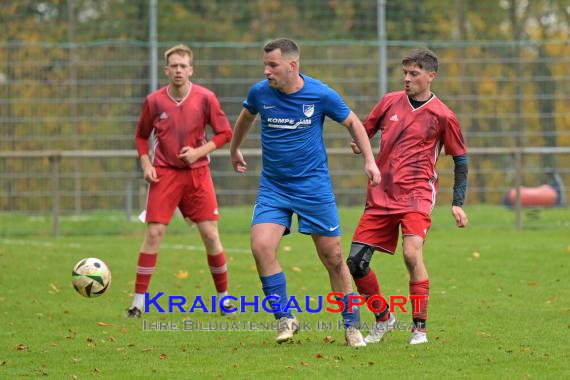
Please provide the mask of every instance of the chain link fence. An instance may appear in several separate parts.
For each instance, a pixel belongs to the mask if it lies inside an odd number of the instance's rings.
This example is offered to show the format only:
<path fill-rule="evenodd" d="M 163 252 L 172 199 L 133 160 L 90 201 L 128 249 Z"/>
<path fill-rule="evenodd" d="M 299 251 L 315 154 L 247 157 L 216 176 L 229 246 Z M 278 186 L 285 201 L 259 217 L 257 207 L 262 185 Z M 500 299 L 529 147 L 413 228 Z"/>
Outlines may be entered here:
<path fill-rule="evenodd" d="M 79 153 L 63 158 L 58 166 L 60 210 L 64 213 L 80 213 L 86 210 L 138 208 L 145 192 L 137 160 L 131 156 L 76 157 L 81 151 L 134 150 L 135 124 L 143 101 L 156 75 L 164 86 L 161 53 L 175 43 L 186 43 L 195 50 L 195 82 L 207 86 L 217 94 L 232 124 L 251 85 L 262 78 L 261 49 L 266 39 L 284 35 L 297 39 L 302 49 L 301 70 L 335 88 L 363 120 L 381 96 L 383 80 L 388 91 L 401 89 L 400 60 L 407 50 L 421 45 L 433 49 L 440 57 L 440 71 L 432 90 L 458 114 L 469 148 L 512 147 L 570 147 L 570 80 L 569 9 L 563 1 L 427 1 L 239 1 L 213 1 L 205 2 L 165 0 L 156 2 L 157 40 L 149 42 L 153 1 L 24 0 L 0 4 L 0 152 L 6 153 L 0 161 L 0 211 L 35 213 L 51 209 L 52 175 L 48 151 L 74 151 Z M 499 204 L 520 175 L 522 185 L 535 186 L 548 182 L 554 172 L 560 175 L 564 183 L 570 184 L 570 157 L 565 154 L 525 154 L 520 173 L 511 154 L 501 156 L 478 154 L 471 157 L 468 203 Z M 249 156 L 250 174 L 241 177 L 232 172 L 227 156 L 213 156 L 212 167 L 221 205 L 249 204 L 255 195 L 260 164 L 259 155 Z M 345 154 L 332 154 L 330 161 L 331 174 L 340 205 L 359 205 L 363 203 L 365 181 L 361 172 L 361 159 Z M 329 149 L 346 149 L 350 140 L 346 129 L 330 121 L 325 126 L 325 143 Z M 443 157 L 439 163 L 441 202 L 449 202 L 452 183 L 452 160 Z M 244 148 L 259 149 L 259 126 L 256 122 Z M 153 70 L 150 57 L 155 46 L 159 56 L 158 67 Z"/>

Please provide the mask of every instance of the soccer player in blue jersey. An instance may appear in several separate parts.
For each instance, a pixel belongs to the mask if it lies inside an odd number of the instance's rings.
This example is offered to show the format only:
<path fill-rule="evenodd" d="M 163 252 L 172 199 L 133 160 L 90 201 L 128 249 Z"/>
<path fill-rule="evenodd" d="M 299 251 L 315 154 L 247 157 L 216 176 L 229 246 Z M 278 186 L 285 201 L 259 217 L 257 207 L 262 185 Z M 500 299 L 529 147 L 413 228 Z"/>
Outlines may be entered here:
<path fill-rule="evenodd" d="M 267 43 L 264 47 L 263 59 L 265 79 L 252 86 L 234 128 L 234 136 L 230 147 L 231 159 L 235 172 L 244 173 L 247 165 L 239 149 L 259 112 L 261 118 L 262 170 L 252 223 L 251 247 L 265 296 L 278 296 L 279 311 L 273 313 L 280 323 L 276 341 L 280 343 L 290 340 L 298 330 L 298 322 L 292 313 L 282 311 L 287 303 L 286 278 L 275 254 L 282 236 L 289 233 L 293 212 L 298 216 L 299 232 L 311 235 L 320 259 L 328 271 L 332 290 L 345 294 L 343 299 L 345 307 L 342 313 L 347 343 L 353 347 L 365 346 L 365 342 L 357 327 L 360 321 L 357 309 L 351 314 L 347 307 L 349 295 L 354 295 L 349 271 L 344 261 L 341 248 L 339 219 L 328 171 L 327 157 L 323 140 L 323 123 L 326 115 L 347 128 L 363 154 L 365 162 L 364 171 L 373 184 L 379 184 L 380 176 L 365 130 L 361 122 L 333 89 L 299 71 L 300 51 L 296 43 L 290 39 L 280 38 Z"/>

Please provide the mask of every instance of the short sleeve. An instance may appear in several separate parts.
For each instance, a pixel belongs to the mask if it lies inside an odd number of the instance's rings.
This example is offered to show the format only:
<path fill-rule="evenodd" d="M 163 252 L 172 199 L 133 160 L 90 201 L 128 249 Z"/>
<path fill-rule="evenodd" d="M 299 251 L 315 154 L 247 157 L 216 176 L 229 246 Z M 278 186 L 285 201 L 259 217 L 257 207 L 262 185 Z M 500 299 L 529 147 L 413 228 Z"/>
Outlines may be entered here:
<path fill-rule="evenodd" d="M 349 115 L 351 111 L 344 101 L 336 91 L 328 87 L 327 87 L 325 100 L 324 101 L 324 110 L 326 115 L 335 121 L 340 123 L 344 121 Z"/>
<path fill-rule="evenodd" d="M 252 86 L 249 91 L 246 99 L 242 102 L 243 107 L 247 109 L 251 114 L 255 115 L 259 113 L 257 102 L 257 93 L 259 92 L 257 83 L 256 85 Z"/>
<path fill-rule="evenodd" d="M 457 156 L 464 155 L 467 151 L 466 147 L 460 126 L 458 121 L 453 112 L 446 120 L 446 122 L 443 133 L 443 137 L 442 139 L 446 155 Z"/>

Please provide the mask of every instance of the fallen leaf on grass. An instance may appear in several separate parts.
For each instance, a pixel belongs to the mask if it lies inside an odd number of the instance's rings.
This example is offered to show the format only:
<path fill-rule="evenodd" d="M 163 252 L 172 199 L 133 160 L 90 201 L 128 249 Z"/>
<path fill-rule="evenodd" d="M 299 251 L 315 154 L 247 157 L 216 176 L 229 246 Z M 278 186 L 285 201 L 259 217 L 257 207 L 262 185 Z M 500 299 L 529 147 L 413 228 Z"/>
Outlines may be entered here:
<path fill-rule="evenodd" d="M 295 266 L 291 268 L 293 269 L 292 270 L 295 272 L 300 272 L 302 271 L 301 268 Z"/>
<path fill-rule="evenodd" d="M 149 348 L 145 348 L 140 351 L 142 352 L 148 352 L 152 351 L 153 348 L 151 347 L 147 347 Z"/>
<path fill-rule="evenodd" d="M 314 356 L 318 359 L 320 359 L 324 357 L 321 353 L 318 353 Z"/>
<path fill-rule="evenodd" d="M 50 282 L 49 286 L 53 291 L 57 293 L 58 291 L 59 293 L 59 290 L 57 286 L 55 284 L 51 283 Z"/>
<path fill-rule="evenodd" d="M 2 361 L 1 363 L 0 361 L 0 366 L 4 366 L 6 363 L 6 361 Z"/>
<path fill-rule="evenodd" d="M 490 334 L 486 332 L 481 331 L 477 333 L 479 336 L 484 337 L 488 337 L 492 336 Z"/>
<path fill-rule="evenodd" d="M 290 252 L 292 250 L 291 246 L 283 246 L 283 251 L 286 252 Z"/>
<path fill-rule="evenodd" d="M 24 344 L 18 344 L 15 349 L 18 351 L 26 351 L 28 350 L 28 346 Z"/>
<path fill-rule="evenodd" d="M 336 340 L 331 336 L 325 336 L 323 340 L 325 343 L 329 343 L 329 344 L 334 342 Z"/>
<path fill-rule="evenodd" d="M 478 259 L 480 258 L 480 253 L 478 252 L 473 252 L 472 255 L 473 258 Z"/>
<path fill-rule="evenodd" d="M 178 279 L 187 279 L 189 276 L 188 271 L 184 271 L 180 270 L 176 273 L 175 272 L 175 277 Z"/>
<path fill-rule="evenodd" d="M 129 332 L 128 331 L 128 328 L 123 326 L 124 327 L 121 327 L 119 331 L 124 334 L 125 333 Z"/>
<path fill-rule="evenodd" d="M 168 358 L 168 356 L 167 355 L 163 353 L 164 354 L 160 354 L 159 358 L 161 359 L 159 360 L 167 360 Z"/>
<path fill-rule="evenodd" d="M 308 366 L 308 363 L 304 361 L 302 361 L 299 363 L 303 366 Z"/>
<path fill-rule="evenodd" d="M 48 374 L 47 369 L 39 367 L 41 368 L 37 368 L 36 371 L 43 376 L 48 376 Z M 44 366 L 45 368 L 45 365 Z"/>
<path fill-rule="evenodd" d="M 111 323 L 101 322 L 97 322 L 96 325 L 102 327 L 107 327 L 114 326 Z"/>

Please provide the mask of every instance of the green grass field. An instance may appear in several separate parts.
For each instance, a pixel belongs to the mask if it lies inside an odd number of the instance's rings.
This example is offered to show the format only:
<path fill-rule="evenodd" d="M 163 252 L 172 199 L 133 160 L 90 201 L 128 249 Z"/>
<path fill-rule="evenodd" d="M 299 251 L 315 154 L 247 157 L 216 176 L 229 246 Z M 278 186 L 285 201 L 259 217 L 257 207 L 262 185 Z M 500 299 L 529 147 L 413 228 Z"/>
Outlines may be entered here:
<path fill-rule="evenodd" d="M 470 227 L 461 231 L 454 227 L 448 208 L 441 207 L 435 211 L 425 253 L 431 283 L 429 333 L 430 344 L 410 347 L 408 331 L 393 331 L 379 344 L 356 350 L 344 345 L 343 332 L 336 329 L 337 314 L 296 314 L 301 322 L 310 322 L 315 330 L 317 322 L 335 322 L 334 331 L 305 331 L 297 335 L 294 344 L 275 345 L 274 332 L 143 331 L 143 320 L 125 320 L 124 314 L 131 301 L 136 261 L 144 226 L 137 222 L 125 223 L 121 215 L 98 214 L 80 218 L 64 218 L 62 224 L 63 238 L 50 238 L 50 218 L 2 215 L 0 234 L 0 378 L 32 377 L 73 378 L 241 378 L 252 377 L 281 378 L 395 376 L 408 378 L 568 378 L 570 330 L 570 288 L 567 281 L 570 268 L 570 213 L 567 209 L 541 211 L 538 222 L 531 219 L 524 231 L 513 231 L 513 213 L 498 207 L 469 207 Z M 210 296 L 214 290 L 197 231 L 177 219 L 165 239 L 150 291 L 185 296 L 189 299 L 196 295 Z M 251 296 L 263 294 L 249 249 L 250 209 L 223 209 L 220 227 L 229 262 L 231 294 Z M 317 257 L 309 237 L 295 233 L 283 239 L 278 255 L 287 275 L 290 294 L 315 296 L 329 293 L 328 278 Z M 83 257 L 99 257 L 108 263 L 114 275 L 110 291 L 98 299 L 85 299 L 71 288 L 71 268 Z M 386 295 L 408 294 L 407 277 L 400 251 L 395 258 L 377 253 L 372 262 Z M 154 311 L 142 317 L 148 321 L 177 322 L 181 327 L 184 319 L 207 322 L 224 320 L 218 314 L 160 314 Z M 361 209 L 341 209 L 344 250 L 348 249 Z M 272 315 L 247 312 L 236 317 L 237 322 L 271 322 Z M 372 315 L 363 310 L 363 321 L 371 323 Z M 179 279 L 175 274 L 187 270 L 189 278 Z M 407 323 L 410 315 L 398 313 L 397 317 Z"/>

